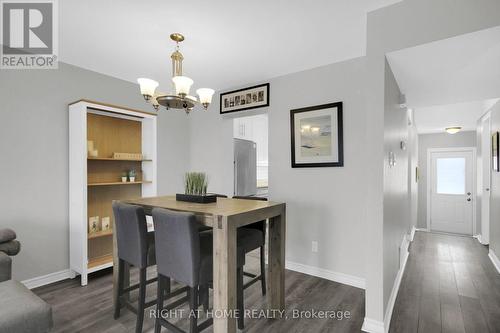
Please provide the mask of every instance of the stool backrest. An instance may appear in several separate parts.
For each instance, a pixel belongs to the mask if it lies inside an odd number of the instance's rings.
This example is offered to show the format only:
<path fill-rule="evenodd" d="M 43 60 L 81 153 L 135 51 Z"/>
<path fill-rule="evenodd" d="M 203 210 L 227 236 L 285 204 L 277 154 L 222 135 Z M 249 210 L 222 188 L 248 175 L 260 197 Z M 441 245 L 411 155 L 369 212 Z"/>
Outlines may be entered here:
<path fill-rule="evenodd" d="M 116 232 L 118 256 L 121 259 L 139 268 L 143 268 L 147 267 L 148 242 L 147 233 L 147 223 L 143 207 L 121 203 L 114 201 L 112 205 L 115 221 L 114 231 Z"/>
<path fill-rule="evenodd" d="M 152 212 L 155 230 L 155 241 L 157 270 L 159 274 L 166 276 L 192 287 L 197 286 L 199 282 L 200 262 L 200 239 L 197 222 L 194 214 L 190 213 L 179 212 L 158 208 L 154 208 Z"/>

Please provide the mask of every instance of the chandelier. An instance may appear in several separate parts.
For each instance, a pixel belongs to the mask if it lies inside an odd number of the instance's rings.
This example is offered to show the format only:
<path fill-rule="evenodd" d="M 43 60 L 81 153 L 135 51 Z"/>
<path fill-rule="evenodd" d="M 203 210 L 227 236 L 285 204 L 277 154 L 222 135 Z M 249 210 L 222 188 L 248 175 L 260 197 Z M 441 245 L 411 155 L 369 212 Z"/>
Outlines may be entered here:
<path fill-rule="evenodd" d="M 182 54 L 179 50 L 179 43 L 185 39 L 183 35 L 179 33 L 174 33 L 170 35 L 171 39 L 176 42 L 176 50 L 171 54 L 172 66 L 172 80 L 175 93 L 169 94 L 155 92 L 159 84 L 158 82 L 147 78 L 142 78 L 136 79 L 140 86 L 141 93 L 146 101 L 152 104 L 156 111 L 161 105 L 167 109 L 183 109 L 188 115 L 198 102 L 196 97 L 189 95 L 190 89 L 193 83 L 193 80 L 182 74 L 182 62 L 184 58 Z M 195 91 L 199 97 L 199 101 L 206 111 L 211 102 L 214 90 L 209 88 L 200 88 Z"/>

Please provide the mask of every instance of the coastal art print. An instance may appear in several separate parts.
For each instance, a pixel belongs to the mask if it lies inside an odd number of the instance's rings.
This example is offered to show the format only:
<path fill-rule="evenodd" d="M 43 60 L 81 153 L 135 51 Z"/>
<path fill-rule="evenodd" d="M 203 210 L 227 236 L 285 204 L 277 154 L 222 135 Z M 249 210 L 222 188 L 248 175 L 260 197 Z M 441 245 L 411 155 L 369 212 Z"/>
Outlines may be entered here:
<path fill-rule="evenodd" d="M 333 103 L 297 109 L 290 111 L 291 123 L 291 146 L 292 168 L 305 167 L 339 167 L 343 166 L 343 139 L 342 102 Z"/>
<path fill-rule="evenodd" d="M 269 83 L 259 85 L 220 94 L 220 114 L 252 109 L 269 106 Z"/>

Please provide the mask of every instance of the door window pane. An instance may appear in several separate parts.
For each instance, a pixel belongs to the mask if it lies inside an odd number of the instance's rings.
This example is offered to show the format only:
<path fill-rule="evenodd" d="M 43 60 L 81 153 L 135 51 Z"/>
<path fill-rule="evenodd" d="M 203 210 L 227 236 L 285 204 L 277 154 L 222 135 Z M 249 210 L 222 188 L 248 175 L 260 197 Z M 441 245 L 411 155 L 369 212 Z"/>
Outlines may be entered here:
<path fill-rule="evenodd" d="M 437 187 L 436 192 L 440 194 L 452 194 L 461 195 L 465 194 L 465 168 L 466 162 L 465 158 L 436 158 L 436 167 Z"/>

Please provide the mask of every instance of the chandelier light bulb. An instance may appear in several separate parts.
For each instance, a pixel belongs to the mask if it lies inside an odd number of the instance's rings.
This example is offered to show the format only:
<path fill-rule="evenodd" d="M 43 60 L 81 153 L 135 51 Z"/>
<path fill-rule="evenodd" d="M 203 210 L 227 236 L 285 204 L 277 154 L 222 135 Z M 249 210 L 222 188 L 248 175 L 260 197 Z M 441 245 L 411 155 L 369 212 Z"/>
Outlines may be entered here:
<path fill-rule="evenodd" d="M 148 102 L 150 100 L 152 96 L 154 96 L 155 91 L 159 84 L 158 82 L 147 78 L 138 78 L 137 81 L 139 84 L 141 93 Z"/>
<path fill-rule="evenodd" d="M 213 95 L 216 92 L 212 89 L 208 88 L 200 88 L 195 92 L 198 94 L 200 102 L 203 106 L 205 110 L 207 109 L 209 104 L 211 103 Z"/>
<path fill-rule="evenodd" d="M 193 83 L 194 83 L 193 80 L 188 77 L 184 76 L 176 76 L 172 78 L 172 80 L 175 86 L 176 94 L 179 96 L 184 97 L 189 94 L 190 89 Z"/>

